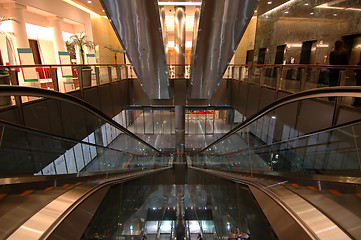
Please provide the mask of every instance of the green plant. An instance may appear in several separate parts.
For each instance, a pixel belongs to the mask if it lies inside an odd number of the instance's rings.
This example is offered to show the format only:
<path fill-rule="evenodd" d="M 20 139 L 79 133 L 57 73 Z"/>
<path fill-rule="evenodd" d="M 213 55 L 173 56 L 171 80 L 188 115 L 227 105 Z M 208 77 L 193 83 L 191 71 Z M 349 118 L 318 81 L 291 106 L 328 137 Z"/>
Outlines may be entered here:
<path fill-rule="evenodd" d="M 103 47 L 113 52 L 114 54 L 115 65 L 116 63 L 117 65 L 117 53 L 125 53 L 125 51 L 119 47 L 116 48 L 111 45 L 105 45 L 107 46 Z"/>
<path fill-rule="evenodd" d="M 5 68 L 0 68 L 0 75 L 7 75 L 8 74 L 8 70 Z"/>
<path fill-rule="evenodd" d="M 89 41 L 84 33 L 79 33 L 81 34 L 75 34 L 70 37 L 70 41 L 66 41 L 66 47 L 69 49 L 75 49 L 76 45 L 77 46 L 80 52 L 81 62 L 83 65 L 85 62 L 85 57 L 84 55 L 85 47 L 92 49 L 94 49 L 94 43 L 91 41 Z"/>

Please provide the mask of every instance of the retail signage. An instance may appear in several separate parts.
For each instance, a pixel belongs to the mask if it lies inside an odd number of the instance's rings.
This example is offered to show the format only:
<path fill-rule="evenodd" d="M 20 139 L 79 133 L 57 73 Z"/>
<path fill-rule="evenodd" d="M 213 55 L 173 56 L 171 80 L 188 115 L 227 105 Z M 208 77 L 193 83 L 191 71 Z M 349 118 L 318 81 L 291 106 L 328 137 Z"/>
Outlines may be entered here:
<path fill-rule="evenodd" d="M 32 50 L 31 48 L 19 48 L 17 49 L 19 58 L 20 65 L 34 65 L 34 60 Z M 34 68 L 21 68 L 21 72 L 22 74 L 23 80 L 25 83 L 38 82 L 38 77 L 37 73 Z"/>
<path fill-rule="evenodd" d="M 58 53 L 59 57 L 59 61 L 61 65 L 69 65 L 71 64 L 70 60 L 70 56 L 69 52 L 67 52 L 59 51 Z M 73 78 L 72 70 L 70 66 L 63 66 L 65 67 L 61 67 L 61 73 L 63 78 Z"/>

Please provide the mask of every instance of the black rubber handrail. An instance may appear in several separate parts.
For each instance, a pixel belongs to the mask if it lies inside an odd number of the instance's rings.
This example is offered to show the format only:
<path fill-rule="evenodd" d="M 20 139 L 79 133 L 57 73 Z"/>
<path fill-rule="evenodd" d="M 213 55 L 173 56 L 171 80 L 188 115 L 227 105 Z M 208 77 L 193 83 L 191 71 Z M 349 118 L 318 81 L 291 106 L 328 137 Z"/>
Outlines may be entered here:
<path fill-rule="evenodd" d="M 294 137 L 284 140 L 282 140 L 275 142 L 269 144 L 259 145 L 252 147 L 253 150 L 256 149 L 266 148 L 274 145 L 287 143 L 288 142 L 306 138 L 311 136 L 336 130 L 347 127 L 352 127 L 356 125 L 360 125 L 361 121 L 361 119 L 359 119 L 353 121 L 337 125 L 338 126 L 333 126 L 325 128 L 308 133 L 301 136 Z M 248 150 L 248 146 L 247 148 L 243 148 L 232 152 L 216 153 L 211 153 L 214 155 L 233 154 Z M 318 144 L 320 145 L 324 144 L 322 143 Z M 317 145 L 317 144 L 315 144 L 311 146 L 313 146 Z M 297 149 L 297 146 L 296 148 L 293 149 Z"/>
<path fill-rule="evenodd" d="M 45 89 L 29 87 L 21 86 L 16 86 L 0 85 L 0 96 L 27 96 L 44 97 L 52 99 L 55 99 L 67 102 L 77 106 L 97 116 L 106 122 L 139 142 L 140 142 L 157 152 L 163 154 L 163 153 L 143 140 L 128 130 L 99 110 L 93 106 L 86 102 L 80 99 L 70 95 Z"/>
<path fill-rule="evenodd" d="M 357 97 L 361 98 L 361 87 L 355 86 L 343 86 L 341 87 L 327 87 L 308 90 L 293 94 L 279 99 L 275 101 L 263 108 L 258 112 L 234 128 L 217 140 L 210 144 L 200 151 L 200 153 L 204 152 L 204 151 L 227 138 L 242 129 L 246 127 L 260 118 L 279 107 L 283 106 L 290 103 L 296 102 L 302 100 L 317 98 L 326 97 L 346 97 L 344 96 L 353 97 Z"/>
<path fill-rule="evenodd" d="M 36 135 L 61 141 L 75 143 L 73 144 L 78 144 L 78 143 L 95 147 L 100 148 L 106 149 L 114 151 L 128 154 L 132 155 L 138 155 L 141 153 L 135 153 L 117 149 L 111 148 L 113 147 L 99 145 L 94 143 L 87 142 L 81 141 L 83 140 L 78 140 L 66 137 L 57 135 L 52 133 L 45 132 L 38 129 L 20 125 L 2 120 L 0 118 L 0 126 L 2 125 L 10 128 L 25 132 L 27 133 L 36 134 Z M 144 155 L 148 155 L 150 153 L 144 153 Z"/>

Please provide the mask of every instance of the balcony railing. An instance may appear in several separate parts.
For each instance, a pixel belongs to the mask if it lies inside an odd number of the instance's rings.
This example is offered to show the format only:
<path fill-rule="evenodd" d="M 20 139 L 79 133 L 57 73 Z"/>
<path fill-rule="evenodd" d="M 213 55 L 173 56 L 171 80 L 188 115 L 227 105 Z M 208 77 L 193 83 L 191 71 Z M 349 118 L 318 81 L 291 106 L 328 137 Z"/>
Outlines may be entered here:
<path fill-rule="evenodd" d="M 329 76 L 330 69 L 339 69 L 339 86 L 349 86 L 361 84 L 356 81 L 355 74 L 357 70 L 361 71 L 361 66 L 355 65 L 342 66 L 320 65 L 290 64 L 253 64 L 251 65 L 229 65 L 223 75 L 223 79 L 230 79 L 276 90 L 291 93 L 297 92 L 309 89 L 329 86 Z M 0 66 L 0 69 L 8 69 L 9 71 L 11 85 L 20 85 L 48 89 L 65 93 L 90 87 L 98 86 L 112 82 L 133 79 L 137 78 L 132 65 L 89 64 L 91 65 L 26 65 Z M 169 79 L 190 79 L 191 75 L 190 69 L 190 65 L 168 65 L 168 71 Z M 341 100 L 346 104 L 351 105 L 353 100 L 345 98 Z M 13 98 L 9 103 L 0 103 L 0 105 L 16 104 Z M 22 102 L 33 100 L 29 98 L 23 98 Z M 6 81 L 0 80 L 0 84 L 9 84 Z"/>

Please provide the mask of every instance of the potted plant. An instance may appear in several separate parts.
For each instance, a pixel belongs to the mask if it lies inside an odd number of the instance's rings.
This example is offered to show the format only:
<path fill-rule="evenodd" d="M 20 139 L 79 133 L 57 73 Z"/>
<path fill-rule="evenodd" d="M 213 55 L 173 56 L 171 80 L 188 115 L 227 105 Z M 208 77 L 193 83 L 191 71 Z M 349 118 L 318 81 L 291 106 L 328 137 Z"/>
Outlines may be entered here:
<path fill-rule="evenodd" d="M 10 85 L 10 78 L 7 69 L 3 68 L 0 68 L 0 85 Z M 11 100 L 10 96 L 1 96 L 0 99 L 0 106 L 4 106 L 9 105 L 11 104 Z"/>
<path fill-rule="evenodd" d="M 114 59 L 116 65 L 117 63 L 117 53 L 124 53 L 126 52 L 119 47 L 116 48 L 111 45 L 105 45 L 107 46 L 103 47 L 113 52 L 114 54 Z"/>
<path fill-rule="evenodd" d="M 80 58 L 81 64 L 85 64 L 85 47 L 89 48 L 90 49 L 94 49 L 94 43 L 91 41 L 89 41 L 84 33 L 79 33 L 81 34 L 75 34 L 70 37 L 70 41 L 65 42 L 68 49 L 71 48 L 75 49 L 76 46 L 80 52 Z M 83 87 L 91 86 L 91 70 L 90 66 L 83 66 L 81 67 L 81 71 L 82 81 Z M 80 75 L 78 72 L 78 76 Z"/>
<path fill-rule="evenodd" d="M 10 79 L 8 71 L 6 68 L 0 68 L 0 84 L 10 85 Z M 11 104 L 11 100 L 10 96 L 4 96 L 0 97 L 0 106 L 4 106 L 9 105 Z M 0 27 L 2 23 L 6 21 L 13 21 L 17 22 L 15 19 L 3 16 L 0 16 Z M 1 31 L 0 34 L 3 35 L 13 35 L 13 33 L 11 32 L 7 32 Z M 8 39 L 5 40 L 9 41 Z M 7 39 L 7 36 L 6 37 Z"/>

